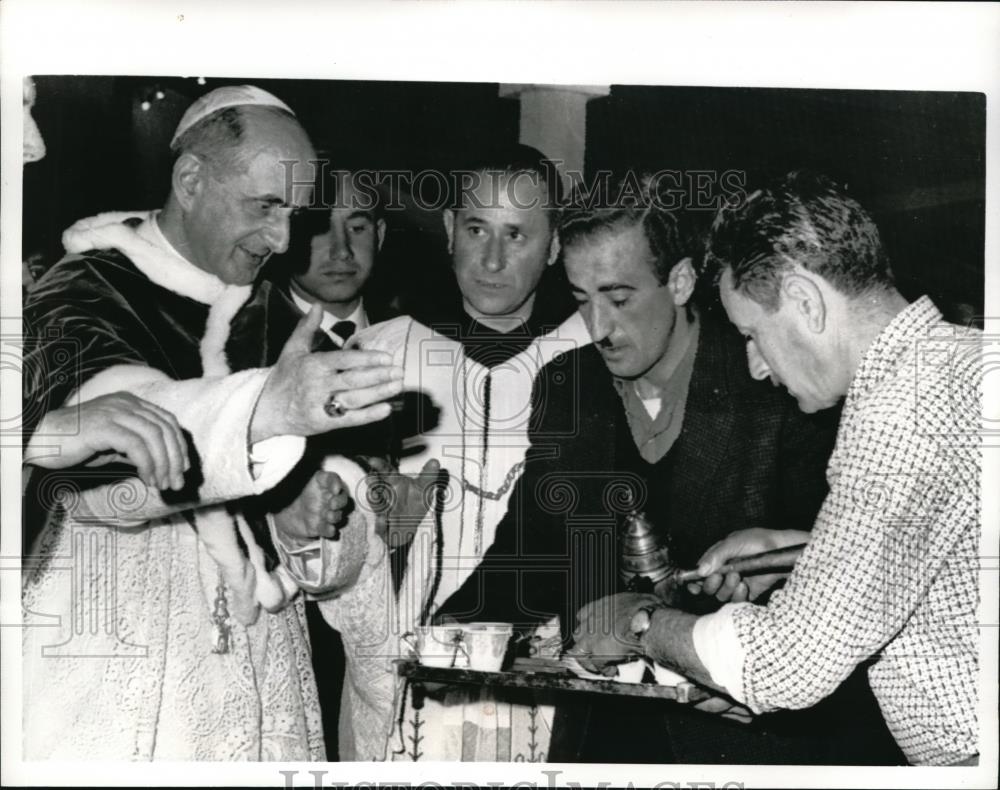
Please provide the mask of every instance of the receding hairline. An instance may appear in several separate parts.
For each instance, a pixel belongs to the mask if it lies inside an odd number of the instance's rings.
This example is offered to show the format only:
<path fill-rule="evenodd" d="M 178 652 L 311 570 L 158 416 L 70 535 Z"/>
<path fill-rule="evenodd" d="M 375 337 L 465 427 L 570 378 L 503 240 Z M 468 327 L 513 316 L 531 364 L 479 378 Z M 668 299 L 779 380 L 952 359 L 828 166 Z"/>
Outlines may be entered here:
<path fill-rule="evenodd" d="M 569 248 L 581 243 L 588 243 L 600 237 L 612 237 L 642 227 L 643 217 L 641 213 L 631 214 L 622 209 L 614 209 L 601 216 L 597 213 L 564 218 L 559 227 L 560 242 L 564 247 Z M 649 240 L 644 228 L 643 235 L 648 245 Z"/>
<path fill-rule="evenodd" d="M 308 148 L 310 153 L 315 157 L 315 149 L 307 133 L 297 118 L 277 108 L 265 106 L 249 106 L 245 117 L 245 134 L 236 147 L 243 148 L 257 142 L 261 142 L 260 138 L 265 138 L 264 142 L 288 146 L 303 145 Z M 266 136 L 274 134 L 274 140 L 268 140 Z"/>
<path fill-rule="evenodd" d="M 462 179 L 474 174 L 483 174 L 490 178 L 475 183 L 475 189 L 466 189 L 462 186 L 458 195 L 454 196 L 446 210 L 452 213 L 457 220 L 460 214 L 476 213 L 495 209 L 538 210 L 545 218 L 549 232 L 554 238 L 558 230 L 561 207 L 557 204 L 550 205 L 551 191 L 547 177 L 528 168 L 505 169 L 499 167 L 487 166 L 463 171 L 453 171 L 453 178 L 456 172 L 461 174 Z M 488 184 L 487 201 L 491 200 L 493 193 L 511 195 L 507 186 L 513 180 L 517 185 L 524 179 L 525 187 L 517 186 L 518 191 L 527 188 L 537 192 L 536 196 L 527 199 L 533 205 L 492 205 L 488 202 L 484 205 L 470 204 L 470 194 L 483 188 Z M 461 203 L 457 204 L 456 197 L 461 197 Z"/>
<path fill-rule="evenodd" d="M 266 105 L 240 105 L 233 107 L 223 108 L 200 121 L 182 135 L 173 151 L 176 157 L 188 153 L 197 156 L 206 156 L 235 163 L 242 160 L 255 149 L 259 150 L 266 146 L 284 147 L 288 150 L 305 147 L 298 154 L 307 154 L 306 158 L 315 158 L 315 150 L 307 133 L 295 116 L 282 108 Z M 226 132 L 213 134 L 207 130 L 211 125 L 219 123 L 224 115 L 235 111 L 239 130 L 234 140 L 232 129 L 227 137 Z"/>
<path fill-rule="evenodd" d="M 241 117 L 248 122 L 257 119 L 267 122 L 290 125 L 299 130 L 304 134 L 306 134 L 300 122 L 296 116 L 281 108 L 268 105 L 241 105 L 239 108 Z"/>

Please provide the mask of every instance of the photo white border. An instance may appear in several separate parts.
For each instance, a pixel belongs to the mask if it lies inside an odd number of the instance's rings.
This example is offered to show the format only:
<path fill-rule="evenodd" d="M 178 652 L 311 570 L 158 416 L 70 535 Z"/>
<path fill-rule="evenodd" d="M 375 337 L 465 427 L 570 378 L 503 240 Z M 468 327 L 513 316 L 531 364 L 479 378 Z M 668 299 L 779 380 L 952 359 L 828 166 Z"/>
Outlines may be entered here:
<path fill-rule="evenodd" d="M 0 327 L 5 335 L 20 328 L 21 154 L 20 98 L 22 77 L 29 74 L 82 74 L 590 84 L 621 84 L 973 91 L 987 93 L 986 333 L 1000 337 L 1000 197 L 997 164 L 1000 136 L 996 103 L 1000 93 L 1000 3 L 800 3 L 398 2 L 338 3 L 223 1 L 208 2 L 3 0 L 0 4 L 0 71 L 2 144 L 0 215 Z M 756 766 L 646 766 L 443 764 L 178 764 L 24 764 L 19 762 L 20 682 L 19 594 L 20 448 L 4 447 L 0 453 L 3 489 L 0 548 L 0 620 L 3 645 L 0 686 L 4 784 L 217 784 L 284 785 L 282 770 L 296 770 L 296 784 L 315 786 L 311 771 L 327 771 L 322 785 L 436 781 L 443 784 L 529 781 L 541 788 L 569 783 L 680 787 L 708 781 L 782 787 L 979 787 L 996 786 L 997 766 L 997 530 L 1000 520 L 1000 449 L 988 450 L 984 472 L 983 521 L 987 528 L 981 555 L 986 558 L 981 622 L 985 623 L 980 717 L 984 750 L 979 768 L 811 768 Z M 1000 373 L 987 377 L 986 403 L 1000 404 Z M 20 404 L 20 391 L 5 378 L 2 399 Z"/>

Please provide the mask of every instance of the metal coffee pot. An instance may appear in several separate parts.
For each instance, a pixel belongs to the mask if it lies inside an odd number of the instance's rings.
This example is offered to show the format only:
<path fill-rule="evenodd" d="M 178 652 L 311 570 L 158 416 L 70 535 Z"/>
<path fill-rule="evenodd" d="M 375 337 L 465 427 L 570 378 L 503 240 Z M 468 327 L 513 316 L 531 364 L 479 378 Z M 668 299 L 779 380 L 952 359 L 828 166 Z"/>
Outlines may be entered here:
<path fill-rule="evenodd" d="M 670 559 L 669 538 L 657 530 L 643 512 L 631 510 L 626 517 L 624 525 L 619 535 L 619 575 L 626 591 L 655 594 L 668 603 L 676 604 L 681 585 L 702 578 L 696 569 L 684 570 L 676 566 Z M 791 570 L 806 546 L 805 542 L 731 560 L 719 569 L 720 573 L 734 572 L 748 574 Z"/>
<path fill-rule="evenodd" d="M 659 532 L 643 512 L 632 510 L 627 515 L 622 529 L 619 535 L 619 576 L 626 589 L 635 592 L 657 592 L 668 585 L 677 568 L 671 563 L 666 538 Z"/>

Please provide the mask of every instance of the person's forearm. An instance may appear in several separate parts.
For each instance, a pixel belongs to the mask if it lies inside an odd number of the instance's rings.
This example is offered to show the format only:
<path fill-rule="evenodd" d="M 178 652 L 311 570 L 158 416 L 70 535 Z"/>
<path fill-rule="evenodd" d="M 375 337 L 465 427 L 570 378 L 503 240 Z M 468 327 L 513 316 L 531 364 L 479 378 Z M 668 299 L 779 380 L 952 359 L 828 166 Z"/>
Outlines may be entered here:
<path fill-rule="evenodd" d="M 182 428 L 190 434 L 192 465 L 199 469 L 201 479 L 195 481 L 198 489 L 185 498 L 189 504 L 205 505 L 260 493 L 271 488 L 286 475 L 302 455 L 305 441 L 302 437 L 273 437 L 267 442 L 247 446 L 248 424 L 268 374 L 268 370 L 250 369 L 224 377 L 172 380 L 160 372 L 139 366 L 120 366 L 98 374 L 85 382 L 77 394 L 80 401 L 124 388 L 175 415 Z"/>
<path fill-rule="evenodd" d="M 662 608 L 653 611 L 649 629 L 642 637 L 641 642 L 645 655 L 695 681 L 700 684 L 726 692 L 714 682 L 695 650 L 692 634 L 698 616 L 670 608 Z"/>

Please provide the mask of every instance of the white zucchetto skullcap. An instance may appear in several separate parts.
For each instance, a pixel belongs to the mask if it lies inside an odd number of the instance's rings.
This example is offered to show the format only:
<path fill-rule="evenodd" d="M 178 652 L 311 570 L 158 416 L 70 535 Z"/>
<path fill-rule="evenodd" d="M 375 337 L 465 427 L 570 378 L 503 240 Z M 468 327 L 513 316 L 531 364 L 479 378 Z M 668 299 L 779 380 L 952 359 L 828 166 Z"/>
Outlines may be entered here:
<path fill-rule="evenodd" d="M 281 109 L 294 116 L 295 114 L 286 104 L 272 94 L 252 85 L 228 86 L 213 90 L 194 101 L 183 115 L 171 140 L 169 147 L 173 148 L 179 138 L 188 130 L 203 119 L 219 110 L 236 106 L 269 106 Z"/>

